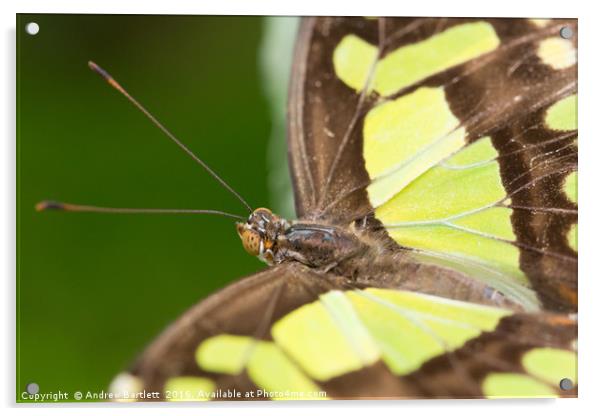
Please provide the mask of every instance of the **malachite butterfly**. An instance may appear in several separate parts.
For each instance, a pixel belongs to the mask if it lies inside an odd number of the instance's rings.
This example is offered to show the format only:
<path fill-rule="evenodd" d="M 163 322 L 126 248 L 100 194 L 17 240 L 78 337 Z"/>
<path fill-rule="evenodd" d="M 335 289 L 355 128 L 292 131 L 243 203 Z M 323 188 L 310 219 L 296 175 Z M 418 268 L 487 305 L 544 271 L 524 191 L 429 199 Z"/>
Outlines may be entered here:
<path fill-rule="evenodd" d="M 288 150 L 297 219 L 285 219 L 265 208 L 255 209 L 236 226 L 245 250 L 267 263 L 266 270 L 240 280 L 198 303 L 162 333 L 110 387 L 119 400 L 162 400 L 175 401 L 296 399 L 574 397 L 577 393 L 576 345 L 577 317 L 577 20 L 564 19 L 352 18 L 303 18 L 297 38 L 288 100 Z M 45 202 L 39 208 L 95 210 L 99 208 Z M 106 71 L 91 64 L 110 84 L 139 106 Z"/>

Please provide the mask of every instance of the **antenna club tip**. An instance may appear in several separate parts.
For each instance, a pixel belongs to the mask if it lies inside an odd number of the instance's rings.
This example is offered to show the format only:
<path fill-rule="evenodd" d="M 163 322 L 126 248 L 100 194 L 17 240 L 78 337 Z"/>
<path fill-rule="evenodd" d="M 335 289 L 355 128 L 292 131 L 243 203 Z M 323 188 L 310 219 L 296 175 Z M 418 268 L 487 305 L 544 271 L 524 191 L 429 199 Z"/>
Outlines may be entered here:
<path fill-rule="evenodd" d="M 115 82 L 109 73 L 101 67 L 94 62 L 92 61 L 88 61 L 88 65 L 90 69 L 99 75 L 103 78 L 108 82 L 111 83 L 115 83 Z"/>
<path fill-rule="evenodd" d="M 40 201 L 42 202 L 38 202 L 35 206 L 35 210 L 38 212 L 40 212 L 46 210 L 47 206 L 48 206 L 48 202 L 46 201 Z"/>
<path fill-rule="evenodd" d="M 49 201 L 45 200 L 40 202 L 35 205 L 35 210 L 39 212 L 43 211 L 52 210 L 61 210 L 65 209 L 65 207 L 62 203 L 54 201 Z"/>

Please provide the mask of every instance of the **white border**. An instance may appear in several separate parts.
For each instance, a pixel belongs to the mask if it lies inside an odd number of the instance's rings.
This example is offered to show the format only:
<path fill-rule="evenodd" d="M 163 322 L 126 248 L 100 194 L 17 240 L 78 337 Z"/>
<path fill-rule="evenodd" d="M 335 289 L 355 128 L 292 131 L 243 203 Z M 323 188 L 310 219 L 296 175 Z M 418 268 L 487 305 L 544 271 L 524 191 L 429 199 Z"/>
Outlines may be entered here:
<path fill-rule="evenodd" d="M 110 411 L 115 414 L 146 415 L 171 413 L 194 414 L 201 412 L 228 414 L 243 411 L 247 414 L 280 414 L 284 411 L 291 414 L 323 413 L 337 411 L 354 414 L 363 414 L 374 411 L 385 413 L 416 412 L 441 415 L 498 415 L 527 411 L 549 415 L 582 414 L 600 408 L 597 387 L 601 386 L 602 370 L 600 365 L 602 352 L 600 324 L 602 297 L 602 275 L 599 264 L 600 237 L 596 238 L 602 231 L 600 224 L 602 201 L 600 189 L 600 171 L 596 166 L 602 166 L 602 127 L 600 77 L 602 72 L 598 42 L 601 38 L 602 16 L 596 13 L 595 2 L 574 0 L 530 2 L 523 0 L 506 0 L 491 2 L 479 2 L 466 0 L 440 1 L 381 0 L 343 1 L 305 0 L 298 2 L 275 0 L 254 1 L 238 0 L 208 2 L 200 0 L 150 0 L 126 2 L 122 0 L 78 1 L 61 0 L 45 1 L 24 0 L 15 4 L 0 3 L 3 29 L 1 78 L 3 96 L 0 102 L 3 134 L 0 151 L 1 216 L 0 262 L 2 266 L 0 358 L 0 406 L 7 408 L 7 414 L 39 412 L 45 414 L 107 414 L 107 407 L 100 404 L 38 407 L 15 405 L 15 322 L 15 40 L 15 13 L 123 13 L 146 14 L 209 14 L 338 15 L 475 16 L 579 17 L 579 70 L 580 186 L 580 279 L 579 400 L 477 401 L 342 402 L 321 404 L 311 403 L 220 403 L 204 404 L 202 409 L 192 406 L 167 407 L 163 405 L 111 406 Z"/>

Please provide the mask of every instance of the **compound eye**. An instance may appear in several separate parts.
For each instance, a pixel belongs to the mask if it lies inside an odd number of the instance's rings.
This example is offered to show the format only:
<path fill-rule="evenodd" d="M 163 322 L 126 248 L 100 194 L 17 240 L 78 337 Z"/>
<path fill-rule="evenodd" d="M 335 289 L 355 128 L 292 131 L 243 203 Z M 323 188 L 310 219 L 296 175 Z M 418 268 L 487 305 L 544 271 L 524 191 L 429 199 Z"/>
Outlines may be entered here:
<path fill-rule="evenodd" d="M 244 229 L 239 233 L 242 243 L 244 249 L 250 254 L 257 257 L 260 253 L 261 237 L 258 232 L 250 229 Z"/>
<path fill-rule="evenodd" d="M 254 209 L 252 216 L 255 220 L 256 221 L 269 221 L 273 218 L 273 214 L 269 209 L 265 208 L 259 208 L 255 210 Z"/>
<path fill-rule="evenodd" d="M 258 208 L 253 211 L 254 214 L 262 214 L 270 216 L 272 215 L 272 211 L 267 208 Z"/>

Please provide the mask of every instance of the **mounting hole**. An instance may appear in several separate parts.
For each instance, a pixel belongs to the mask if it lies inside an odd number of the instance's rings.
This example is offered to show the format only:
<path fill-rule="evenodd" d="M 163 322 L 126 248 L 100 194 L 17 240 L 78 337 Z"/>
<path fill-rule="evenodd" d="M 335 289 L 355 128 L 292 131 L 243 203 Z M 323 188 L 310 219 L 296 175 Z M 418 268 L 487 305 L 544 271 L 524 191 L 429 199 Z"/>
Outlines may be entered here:
<path fill-rule="evenodd" d="M 39 386 L 37 383 L 29 383 L 28 385 L 27 383 L 26 389 L 27 393 L 32 394 L 36 394 L 40 391 Z"/>
<path fill-rule="evenodd" d="M 564 39 L 569 39 L 573 37 L 573 30 L 568 26 L 564 26 L 566 27 L 562 27 L 560 31 L 560 36 Z"/>
<path fill-rule="evenodd" d="M 563 378 L 559 383 L 559 386 L 561 390 L 566 391 L 570 390 L 574 387 L 573 382 L 571 379 L 567 378 Z"/>
<path fill-rule="evenodd" d="M 32 36 L 37 34 L 39 32 L 40 28 L 38 24 L 34 22 L 30 22 L 26 24 L 25 29 L 26 33 L 27 33 Z"/>

